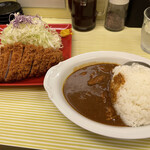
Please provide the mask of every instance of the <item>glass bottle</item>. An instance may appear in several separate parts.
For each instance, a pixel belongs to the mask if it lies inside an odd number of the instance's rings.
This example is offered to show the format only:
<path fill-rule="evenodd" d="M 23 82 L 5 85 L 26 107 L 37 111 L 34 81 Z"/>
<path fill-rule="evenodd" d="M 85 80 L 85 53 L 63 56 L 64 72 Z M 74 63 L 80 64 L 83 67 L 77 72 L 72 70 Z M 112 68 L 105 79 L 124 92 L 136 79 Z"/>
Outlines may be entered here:
<path fill-rule="evenodd" d="M 106 11 L 105 25 L 104 25 L 106 29 L 110 30 L 111 31 L 119 31 L 123 30 L 125 24 L 125 20 L 128 6 L 129 0 L 109 0 L 108 4 L 107 13 Z"/>
<path fill-rule="evenodd" d="M 96 11 L 97 0 L 68 0 L 68 3 L 71 13 L 72 22 L 73 28 L 79 31 L 89 31 L 93 29 L 96 25 L 96 23 L 97 9 Z"/>

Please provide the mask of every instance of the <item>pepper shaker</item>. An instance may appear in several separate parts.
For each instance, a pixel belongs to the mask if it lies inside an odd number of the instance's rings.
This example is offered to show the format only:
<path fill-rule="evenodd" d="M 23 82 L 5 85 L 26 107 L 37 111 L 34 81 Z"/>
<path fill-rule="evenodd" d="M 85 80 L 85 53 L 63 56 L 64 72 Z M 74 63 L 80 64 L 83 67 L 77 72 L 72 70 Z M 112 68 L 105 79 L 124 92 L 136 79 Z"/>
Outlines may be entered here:
<path fill-rule="evenodd" d="M 123 29 L 125 25 L 125 20 L 128 7 L 129 1 L 130 0 L 109 0 L 108 2 L 107 13 L 106 11 L 105 25 L 104 25 L 107 30 L 114 31 L 119 31 L 123 30 Z"/>

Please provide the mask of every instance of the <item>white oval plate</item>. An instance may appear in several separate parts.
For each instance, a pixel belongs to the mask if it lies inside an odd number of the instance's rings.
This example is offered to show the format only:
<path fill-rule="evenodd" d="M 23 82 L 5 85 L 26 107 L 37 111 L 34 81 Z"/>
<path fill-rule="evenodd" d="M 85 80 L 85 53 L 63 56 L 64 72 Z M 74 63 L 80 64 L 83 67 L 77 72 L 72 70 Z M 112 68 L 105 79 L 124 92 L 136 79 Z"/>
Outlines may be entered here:
<path fill-rule="evenodd" d="M 107 125 L 102 124 L 91 120 L 83 116 L 73 109 L 68 103 L 65 98 L 63 94 L 63 85 L 67 77 L 73 72 L 75 67 L 78 67 L 84 64 L 93 63 L 112 63 L 123 64 L 128 61 L 141 61 L 150 64 L 150 60 L 147 59 L 136 55 L 123 52 L 103 51 L 98 51 L 96 52 L 92 52 L 79 55 L 62 62 L 55 66 L 49 69 L 44 79 L 44 87 L 46 90 L 50 99 L 56 106 L 60 111 L 63 114 L 69 119 L 76 124 L 83 128 L 95 133 L 106 136 L 115 138 L 126 139 L 139 139 L 146 138 L 150 137 L 150 126 L 134 127 L 119 127 Z"/>

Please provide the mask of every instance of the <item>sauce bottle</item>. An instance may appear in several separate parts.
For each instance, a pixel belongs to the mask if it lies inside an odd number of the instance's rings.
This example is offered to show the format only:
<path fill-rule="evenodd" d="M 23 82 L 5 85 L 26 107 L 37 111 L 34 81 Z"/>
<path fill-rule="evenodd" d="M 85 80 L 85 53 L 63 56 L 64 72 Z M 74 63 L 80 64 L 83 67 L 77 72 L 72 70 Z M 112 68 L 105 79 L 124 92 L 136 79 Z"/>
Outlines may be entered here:
<path fill-rule="evenodd" d="M 130 27 L 137 27 L 141 28 L 143 23 L 144 15 L 143 16 L 144 10 L 148 7 L 150 7 L 150 0 L 130 0 L 128 8 L 127 17 L 126 16 L 125 26 Z"/>
<path fill-rule="evenodd" d="M 96 8 L 97 4 L 97 0 L 68 0 L 68 2 L 71 13 L 72 22 L 73 28 L 79 31 L 88 31 L 93 29 L 96 25 L 96 19 L 97 13 Z"/>

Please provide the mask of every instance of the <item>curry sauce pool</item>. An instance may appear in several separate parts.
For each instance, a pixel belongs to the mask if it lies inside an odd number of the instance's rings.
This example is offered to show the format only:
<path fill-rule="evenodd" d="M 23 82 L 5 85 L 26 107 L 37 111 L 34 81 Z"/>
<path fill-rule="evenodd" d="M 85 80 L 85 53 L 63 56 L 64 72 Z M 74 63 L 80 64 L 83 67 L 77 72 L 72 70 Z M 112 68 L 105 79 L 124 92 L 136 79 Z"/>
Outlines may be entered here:
<path fill-rule="evenodd" d="M 78 112 L 84 116 L 94 121 L 109 125 L 122 126 L 126 126 L 119 116 L 117 115 L 115 110 L 114 109 L 111 101 L 110 86 L 111 79 L 113 74 L 112 71 L 117 65 L 118 64 L 100 63 L 102 64 L 97 64 L 85 67 L 82 68 L 74 72 L 66 79 L 63 89 L 64 95 L 69 104 Z"/>

